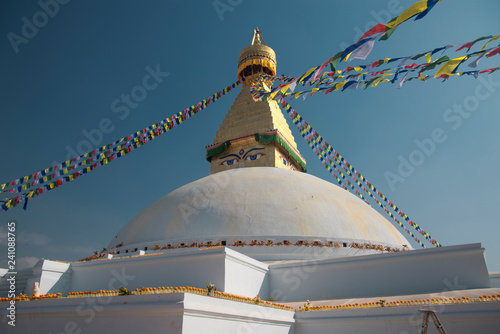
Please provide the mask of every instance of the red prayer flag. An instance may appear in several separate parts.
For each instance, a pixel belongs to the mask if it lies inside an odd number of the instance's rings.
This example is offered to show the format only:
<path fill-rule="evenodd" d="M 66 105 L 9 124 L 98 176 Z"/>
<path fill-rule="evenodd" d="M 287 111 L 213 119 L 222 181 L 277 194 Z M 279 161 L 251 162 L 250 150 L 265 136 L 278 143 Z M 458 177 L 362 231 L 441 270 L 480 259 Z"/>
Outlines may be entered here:
<path fill-rule="evenodd" d="M 474 42 L 470 42 L 466 43 L 456 50 L 456 52 L 466 47 L 469 48 L 473 46 Z"/>
<path fill-rule="evenodd" d="M 363 39 L 367 37 L 371 36 L 378 33 L 382 33 L 386 31 L 386 26 L 383 24 L 379 23 L 365 33 L 358 41 L 358 42 Z"/>
<path fill-rule="evenodd" d="M 489 53 L 486 57 L 488 58 L 497 54 L 500 53 L 500 46 L 498 47 L 494 50 Z"/>

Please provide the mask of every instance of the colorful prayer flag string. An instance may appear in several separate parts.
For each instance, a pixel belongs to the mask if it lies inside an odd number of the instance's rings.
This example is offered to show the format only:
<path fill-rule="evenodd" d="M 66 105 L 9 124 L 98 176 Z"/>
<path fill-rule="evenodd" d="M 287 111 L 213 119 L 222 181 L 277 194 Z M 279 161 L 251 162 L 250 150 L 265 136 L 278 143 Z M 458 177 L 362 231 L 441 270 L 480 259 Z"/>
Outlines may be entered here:
<path fill-rule="evenodd" d="M 289 84 L 293 87 L 297 84 L 306 84 L 318 78 L 326 66 L 330 65 L 331 71 L 335 71 L 335 68 L 339 62 L 346 61 L 351 57 L 358 59 L 365 59 L 370 53 L 373 48 L 376 39 L 381 40 L 387 40 L 399 25 L 408 20 L 414 17 L 418 20 L 426 16 L 429 12 L 440 0 L 423 0 L 415 3 L 398 16 L 393 18 L 386 24 L 379 23 L 363 35 L 359 41 L 334 55 L 321 65 L 311 68 L 302 75 L 298 77 L 293 78 Z"/>
<path fill-rule="evenodd" d="M 404 82 L 418 79 L 423 82 L 430 78 L 427 71 L 438 69 L 433 78 L 441 78 L 445 80 L 454 75 L 472 75 L 477 78 L 479 74 L 492 73 L 498 69 L 497 67 L 484 70 L 474 70 L 458 72 L 459 66 L 472 57 L 477 58 L 467 66 L 474 69 L 483 57 L 489 58 L 500 53 L 500 46 L 484 49 L 490 42 L 500 38 L 500 35 L 494 36 L 490 35 L 478 38 L 471 42 L 454 45 L 447 45 L 409 56 L 393 58 L 387 58 L 363 65 L 349 66 L 345 69 L 324 73 L 315 79 L 298 83 L 294 78 L 282 76 L 272 79 L 284 82 L 269 91 L 262 89 L 252 90 L 253 99 L 259 100 L 271 98 L 276 99 L 280 97 L 291 96 L 296 98 L 324 90 L 326 95 L 334 91 L 350 89 L 356 90 L 360 86 L 364 88 L 374 87 L 383 82 L 397 83 L 397 88 L 401 88 Z M 441 51 L 441 54 L 453 47 L 458 47 L 456 52 L 468 46 L 467 53 L 476 42 L 489 39 L 479 51 L 468 53 L 463 56 L 451 59 L 446 55 L 432 61 L 431 57 Z M 397 67 L 374 71 L 370 70 L 396 61 L 400 62 Z M 315 87 L 310 90 L 295 91 L 296 85 L 301 85 Z M 425 62 L 418 64 L 409 64 L 410 61 L 419 59 L 425 56 Z M 418 72 L 418 76 L 408 77 L 411 72 Z M 400 75 L 403 79 L 398 79 Z"/>
<path fill-rule="evenodd" d="M 36 186 L 35 190 L 28 191 L 20 195 L 13 198 L 6 198 L 0 202 L 2 209 L 6 211 L 16 206 L 24 201 L 24 206 L 25 210 L 29 199 L 39 195 L 72 181 L 85 174 L 124 155 L 154 139 L 155 137 L 167 132 L 200 111 L 204 109 L 212 102 L 216 101 L 228 92 L 244 81 L 244 78 L 192 106 L 172 116 L 143 129 L 100 148 L 84 154 L 77 158 L 67 161 L 63 163 L 0 185 L 3 192 L 16 193 L 22 192 Z M 119 143 L 123 143 L 114 148 L 113 146 Z M 40 184 L 45 184 L 39 188 Z"/>
<path fill-rule="evenodd" d="M 436 247 L 441 247 L 441 245 L 419 226 L 415 223 L 401 210 L 392 202 L 390 201 L 362 175 L 351 165 L 318 134 L 285 100 L 278 101 L 285 109 L 292 120 L 299 130 L 302 136 L 318 157 L 329 171 L 336 178 L 340 186 L 342 183 L 341 177 L 353 190 L 355 188 L 342 171 L 335 165 L 335 162 L 340 165 L 344 164 L 348 168 L 342 167 L 347 175 L 351 177 L 358 186 L 365 192 L 402 228 L 420 245 L 425 248 L 424 244 L 396 218 L 396 217 L 381 201 L 377 199 L 374 193 L 378 194 L 384 201 L 388 203 L 390 208 L 408 222 L 408 224 L 418 231 L 432 244 Z M 369 205 L 368 201 L 362 197 L 361 193 L 356 190 L 356 194 L 359 196 Z M 337 170 L 340 177 L 333 172 L 330 166 Z M 345 189 L 348 190 L 346 186 L 341 186 Z"/>

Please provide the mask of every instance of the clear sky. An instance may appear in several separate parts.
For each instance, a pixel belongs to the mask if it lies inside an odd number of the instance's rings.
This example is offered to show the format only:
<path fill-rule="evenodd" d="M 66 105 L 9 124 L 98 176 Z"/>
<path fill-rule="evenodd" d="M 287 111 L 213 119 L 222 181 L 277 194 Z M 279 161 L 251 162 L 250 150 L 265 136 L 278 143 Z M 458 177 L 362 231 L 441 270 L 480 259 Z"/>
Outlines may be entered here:
<path fill-rule="evenodd" d="M 241 49 L 250 44 L 253 30 L 258 25 L 265 41 L 277 54 L 278 74 L 297 76 L 322 63 L 344 47 L 356 41 L 364 31 L 379 22 L 385 23 L 415 1 L 406 0 L 320 1 L 260 1 L 238 0 L 202 1 L 117 1 L 69 1 L 64 4 L 45 6 L 50 15 L 40 14 L 44 6 L 35 1 L 2 1 L 0 5 L 0 95 L 1 128 L 0 135 L 0 183 L 32 173 L 73 156 L 71 152 L 84 152 L 90 144 L 96 147 L 120 138 L 184 109 L 236 81 L 237 58 Z M 290 103 L 321 135 L 376 186 L 444 246 L 480 242 L 485 248 L 489 271 L 500 271 L 499 177 L 500 151 L 500 71 L 482 78 L 454 77 L 446 82 L 435 80 L 407 82 L 400 90 L 386 83 L 370 89 L 320 94 Z M 20 207 L 0 213 L 0 267 L 6 264 L 5 232 L 9 221 L 17 222 L 17 254 L 20 266 L 30 264 L 40 258 L 71 261 L 85 257 L 107 245 L 121 227 L 153 202 L 177 188 L 209 174 L 210 166 L 205 159 L 205 145 L 211 144 L 217 128 L 237 95 L 234 91 L 185 123 L 126 156 L 58 189 L 46 193 L 29 202 L 27 212 Z M 500 3 L 496 0 L 443 0 L 423 20 L 402 24 L 388 41 L 378 42 L 366 61 L 351 64 L 370 63 L 381 58 L 412 55 L 449 44 L 465 43 L 482 36 L 500 34 Z M 401 161 L 420 149 L 416 142 L 428 140 L 436 129 L 445 137 L 424 155 L 424 160 L 403 176 L 404 182 L 389 185 L 387 172 L 397 174 Z M 142 85 L 144 77 L 152 70 L 159 71 L 158 82 L 140 102 L 117 113 L 121 96 Z M 298 134 L 296 128 L 292 127 L 300 151 L 307 161 L 309 173 L 329 181 L 334 181 Z M 479 62 L 480 69 L 499 66 L 500 55 Z M 27 36 L 23 43 L 14 45 L 9 40 L 9 33 Z M 467 104 L 472 111 L 461 116 L 453 109 Z M 40 26 L 30 29 L 34 19 Z"/>

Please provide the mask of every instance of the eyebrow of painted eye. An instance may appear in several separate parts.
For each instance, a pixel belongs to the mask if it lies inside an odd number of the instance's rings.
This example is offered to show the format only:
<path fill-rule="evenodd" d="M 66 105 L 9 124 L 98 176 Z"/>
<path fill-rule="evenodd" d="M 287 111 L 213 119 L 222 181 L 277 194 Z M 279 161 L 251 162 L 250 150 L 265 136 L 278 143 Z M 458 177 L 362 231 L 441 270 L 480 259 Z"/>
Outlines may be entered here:
<path fill-rule="evenodd" d="M 247 156 L 247 154 L 251 152 L 251 151 L 258 150 L 262 150 L 265 148 L 253 148 L 249 150 L 244 154 L 243 159 Z"/>
<path fill-rule="evenodd" d="M 239 159 L 240 159 L 242 158 L 238 155 L 234 154 L 230 154 L 228 155 L 227 155 L 223 157 L 219 158 L 221 159 L 225 159 L 225 158 L 233 156 Z"/>

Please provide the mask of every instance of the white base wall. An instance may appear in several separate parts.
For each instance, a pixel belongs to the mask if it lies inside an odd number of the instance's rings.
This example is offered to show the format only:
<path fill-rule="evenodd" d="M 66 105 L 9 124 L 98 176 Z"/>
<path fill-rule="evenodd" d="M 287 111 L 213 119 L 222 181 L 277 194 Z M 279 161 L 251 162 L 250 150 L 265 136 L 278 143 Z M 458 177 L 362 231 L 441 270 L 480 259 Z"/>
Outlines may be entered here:
<path fill-rule="evenodd" d="M 479 303 L 417 306 L 338 310 L 309 312 L 296 312 L 295 334 L 357 334 L 361 333 L 380 334 L 398 334 L 421 333 L 423 314 L 417 311 L 421 309 L 427 309 L 434 310 L 447 333 L 458 334 L 483 333 L 498 333 L 500 326 L 500 302 L 491 302 L 487 303 Z M 428 334 L 433 334 L 438 332 L 431 318 L 429 316 Z"/>
<path fill-rule="evenodd" d="M 270 294 L 273 300 L 284 301 L 318 300 L 383 296 L 406 295 L 454 290 L 489 288 L 491 287 L 484 257 L 484 250 L 479 243 L 470 245 L 451 246 L 394 253 L 349 257 L 335 259 L 287 262 L 270 265 Z"/>
<path fill-rule="evenodd" d="M 493 288 L 500 288 L 500 272 L 492 272 L 494 273 L 489 273 L 489 275 L 492 289 Z"/>
<path fill-rule="evenodd" d="M 261 292 L 262 298 L 264 298 L 268 290 L 267 276 L 268 266 L 244 255 L 227 248 L 216 248 L 200 250 L 196 248 L 190 248 L 167 250 L 164 254 L 139 256 L 127 256 L 115 257 L 109 260 L 99 260 L 72 264 L 72 277 L 70 291 L 76 292 L 81 291 L 115 290 L 122 286 L 132 291 L 137 288 L 145 287 L 180 286 L 191 286 L 201 288 L 205 288 L 207 282 L 212 282 L 218 290 L 246 297 L 254 297 Z"/>
<path fill-rule="evenodd" d="M 27 294 L 30 295 L 33 287 L 33 283 L 38 280 L 39 282 L 40 294 L 55 293 L 61 292 L 62 293 L 67 292 L 71 284 L 70 263 L 47 260 L 41 260 L 33 267 L 33 277 L 28 280 L 27 289 Z"/>
<path fill-rule="evenodd" d="M 0 323 L 0 333 L 7 333 L 11 332 L 37 334 L 58 333 L 90 333 L 95 334 L 124 333 L 170 333 L 174 334 L 225 333 L 260 333 L 293 334 L 294 312 L 281 310 L 205 296 L 179 293 L 166 294 L 86 298 L 57 299 L 26 302 L 17 303 L 17 316 L 15 328 L 8 325 L 6 321 Z"/>

